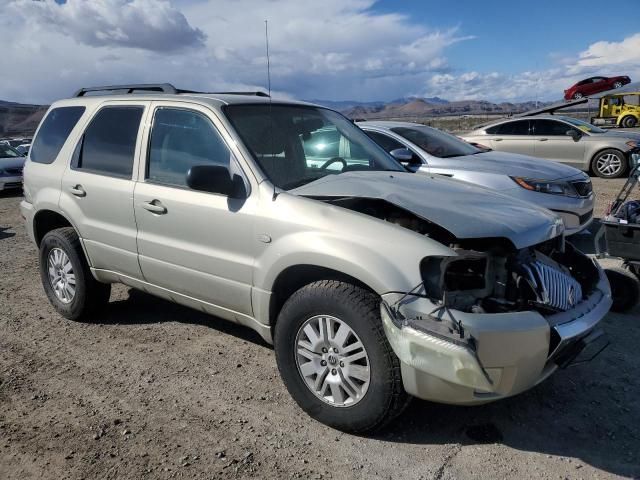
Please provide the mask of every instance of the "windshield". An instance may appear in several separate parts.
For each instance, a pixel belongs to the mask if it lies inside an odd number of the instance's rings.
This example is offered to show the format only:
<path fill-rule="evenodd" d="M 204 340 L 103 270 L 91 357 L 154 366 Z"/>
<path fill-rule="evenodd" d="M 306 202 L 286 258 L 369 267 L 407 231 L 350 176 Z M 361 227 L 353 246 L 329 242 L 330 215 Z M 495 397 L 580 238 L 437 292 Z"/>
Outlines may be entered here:
<path fill-rule="evenodd" d="M 430 127 L 424 126 L 416 126 L 414 127 L 400 127 L 392 128 L 391 130 L 413 143 L 432 156 L 442 158 L 446 158 L 477 154 L 483 151 L 462 140 L 452 135 Z"/>
<path fill-rule="evenodd" d="M 568 117 L 561 117 L 564 121 L 574 126 L 583 131 L 590 133 L 606 133 L 606 130 L 600 128 L 588 123 L 574 118 Z"/>
<path fill-rule="evenodd" d="M 273 184 L 285 190 L 293 189 L 324 177 L 350 171 L 404 171 L 403 167 L 399 164 L 357 127 L 343 116 L 331 110 L 316 107 L 270 104 L 228 105 L 224 111 L 258 164 Z"/>
<path fill-rule="evenodd" d="M 11 147 L 5 144 L 0 144 L 0 158 L 6 158 L 21 157 L 22 155 L 17 151 Z"/>

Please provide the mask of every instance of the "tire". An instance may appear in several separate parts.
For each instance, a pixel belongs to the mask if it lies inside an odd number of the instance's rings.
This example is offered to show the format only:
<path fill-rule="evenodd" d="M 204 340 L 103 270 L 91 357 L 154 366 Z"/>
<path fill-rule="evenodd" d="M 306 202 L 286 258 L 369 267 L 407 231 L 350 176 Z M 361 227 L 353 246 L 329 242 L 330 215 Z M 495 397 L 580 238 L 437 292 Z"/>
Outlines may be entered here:
<path fill-rule="evenodd" d="M 628 115 L 621 120 L 620 125 L 624 128 L 633 128 L 637 125 L 637 120 L 634 116 Z"/>
<path fill-rule="evenodd" d="M 613 83 L 613 88 L 616 89 L 621 88 L 623 86 L 622 82 L 618 81 L 617 81 Z"/>
<path fill-rule="evenodd" d="M 606 149 L 599 152 L 593 157 L 591 166 L 594 173 L 601 178 L 618 178 L 623 176 L 628 170 L 628 162 L 623 152 L 616 149 Z"/>
<path fill-rule="evenodd" d="M 615 312 L 624 312 L 634 307 L 638 302 L 640 298 L 640 286 L 639 279 L 631 272 L 623 268 L 617 267 L 618 268 L 605 269 L 605 273 L 609 281 L 611 287 L 613 302 L 611 310 Z"/>
<path fill-rule="evenodd" d="M 70 227 L 66 227 L 53 230 L 47 233 L 42 240 L 40 246 L 40 276 L 46 294 L 50 302 L 61 315 L 70 320 L 91 319 L 89 315 L 97 311 L 109 301 L 111 285 L 98 282 L 91 273 L 78 236 L 74 229 Z M 75 286 L 72 296 L 70 293 L 73 281 L 75 281 Z M 56 280 L 51 279 L 52 274 Z M 60 288 L 55 289 L 54 284 Z M 64 285 L 70 288 L 60 287 Z"/>
<path fill-rule="evenodd" d="M 275 351 L 278 368 L 289 393 L 302 409 L 314 419 L 339 430 L 356 433 L 379 429 L 399 415 L 408 404 L 409 398 L 403 387 L 399 361 L 388 342 L 380 318 L 380 300 L 378 296 L 361 288 L 344 282 L 325 280 L 312 283 L 295 292 L 285 303 L 278 317 L 274 334 Z M 330 387 L 332 378 L 343 385 L 340 379 L 347 377 L 353 381 L 348 369 L 357 363 L 341 362 L 362 350 L 357 349 L 333 355 L 331 345 L 352 347 L 357 341 L 361 342 L 365 356 L 359 360 L 361 396 L 351 395 L 346 388 L 337 388 L 339 395 Z M 328 321 L 334 334 L 330 342 L 318 341 L 314 347 L 307 349 L 300 347 L 298 341 L 313 346 L 302 327 Z M 326 372 L 318 374 L 313 378 L 303 376 L 304 365 L 314 364 L 310 367 L 315 371 L 324 367 L 316 367 L 324 362 Z M 332 342 L 339 337 L 344 324 L 350 329 L 346 342 Z M 306 383 L 315 381 L 322 379 L 319 393 Z M 368 365 L 369 379 L 367 383 L 361 373 L 365 370 L 364 364 Z M 340 407 L 335 402 L 341 397 L 349 397 Z M 321 345 L 328 346 L 328 354 L 323 353 Z M 314 326 L 314 333 L 321 331 Z M 304 349 L 307 355 L 299 354 Z"/>
<path fill-rule="evenodd" d="M 575 100 L 583 98 L 584 96 L 581 92 L 577 92 L 571 97 Z"/>

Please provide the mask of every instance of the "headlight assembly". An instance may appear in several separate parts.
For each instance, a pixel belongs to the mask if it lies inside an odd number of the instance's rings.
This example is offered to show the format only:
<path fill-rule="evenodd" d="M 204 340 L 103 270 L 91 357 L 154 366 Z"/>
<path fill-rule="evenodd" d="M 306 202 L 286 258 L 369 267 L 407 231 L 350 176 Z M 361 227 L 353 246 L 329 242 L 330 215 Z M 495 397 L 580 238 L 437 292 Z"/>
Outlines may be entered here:
<path fill-rule="evenodd" d="M 569 182 L 553 182 L 541 180 L 536 180 L 519 177 L 510 177 L 513 181 L 523 188 L 532 191 L 543 193 L 568 196 L 573 197 L 578 197 L 577 193 L 574 187 Z"/>

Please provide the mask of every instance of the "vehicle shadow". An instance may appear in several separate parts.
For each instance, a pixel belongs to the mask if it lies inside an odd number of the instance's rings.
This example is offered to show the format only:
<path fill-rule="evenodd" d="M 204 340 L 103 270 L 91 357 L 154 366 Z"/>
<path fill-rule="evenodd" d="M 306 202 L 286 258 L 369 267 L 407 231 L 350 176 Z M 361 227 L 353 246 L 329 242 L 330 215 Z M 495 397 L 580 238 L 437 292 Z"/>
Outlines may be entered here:
<path fill-rule="evenodd" d="M 19 189 L 15 188 L 17 189 L 12 189 L 4 190 L 0 191 L 0 198 L 9 198 L 22 197 L 23 195 L 23 189 Z"/>
<path fill-rule="evenodd" d="M 128 298 L 111 301 L 108 307 L 101 312 L 93 319 L 93 323 L 116 325 L 134 325 L 175 322 L 205 326 L 266 348 L 272 348 L 255 332 L 249 328 L 160 298 L 132 288 L 128 290 Z"/>
<path fill-rule="evenodd" d="M 5 238 L 10 238 L 16 235 L 15 232 L 9 231 L 12 227 L 0 227 L 0 240 L 7 239 Z"/>

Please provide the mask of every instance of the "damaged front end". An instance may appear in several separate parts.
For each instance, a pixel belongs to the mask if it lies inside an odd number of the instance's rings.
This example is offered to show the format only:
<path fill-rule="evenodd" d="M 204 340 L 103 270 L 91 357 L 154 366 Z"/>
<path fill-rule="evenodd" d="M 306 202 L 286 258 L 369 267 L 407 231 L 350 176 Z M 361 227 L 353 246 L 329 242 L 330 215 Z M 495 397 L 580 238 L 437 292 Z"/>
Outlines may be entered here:
<path fill-rule="evenodd" d="M 416 396 L 451 403 L 478 403 L 515 394 L 528 388 L 543 380 L 559 366 L 568 366 L 581 355 L 594 356 L 609 343 L 596 325 L 609 309 L 610 297 L 606 280 L 597 264 L 559 237 L 531 247 L 516 249 L 507 242 L 491 239 L 469 240 L 450 245 L 457 255 L 445 257 L 427 257 L 421 261 L 420 269 L 423 281 L 411 293 L 384 295 L 381 309 L 384 327 L 392 347 L 402 362 L 405 388 Z"/>

